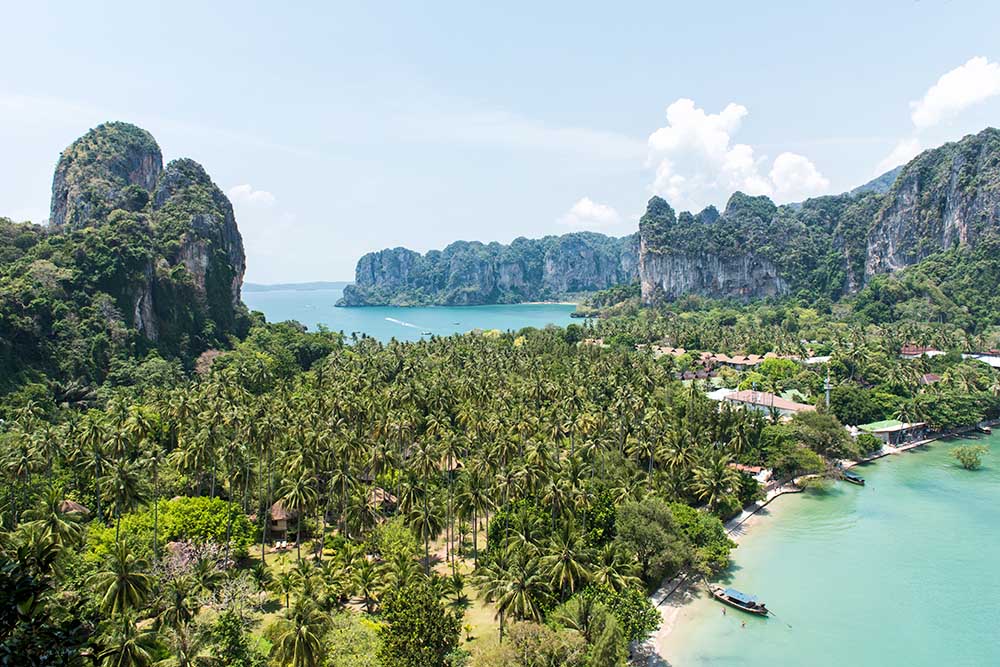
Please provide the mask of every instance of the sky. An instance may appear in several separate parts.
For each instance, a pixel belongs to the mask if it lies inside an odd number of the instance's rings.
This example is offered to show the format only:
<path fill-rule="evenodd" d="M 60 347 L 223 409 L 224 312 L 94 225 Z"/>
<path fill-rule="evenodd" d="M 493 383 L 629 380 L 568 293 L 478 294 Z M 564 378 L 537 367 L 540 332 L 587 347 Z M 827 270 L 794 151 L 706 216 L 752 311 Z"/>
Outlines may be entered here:
<path fill-rule="evenodd" d="M 320 3 L 186 2 L 95 2 L 4 3 L 5 63 L 0 68 L 0 215 L 42 223 L 48 216 L 52 173 L 60 151 L 90 128 L 109 119 L 132 122 L 154 133 L 166 160 L 187 156 L 200 162 L 233 203 L 248 255 L 247 281 L 268 283 L 352 279 L 356 260 L 366 252 L 400 245 L 423 251 L 459 240 L 501 241 L 588 229 L 618 236 L 634 232 L 649 196 L 662 195 L 679 211 L 724 204 L 734 190 L 768 195 L 780 203 L 849 190 L 926 149 L 1000 123 L 1000 3 L 926 0 L 902 2 L 688 2 Z"/>

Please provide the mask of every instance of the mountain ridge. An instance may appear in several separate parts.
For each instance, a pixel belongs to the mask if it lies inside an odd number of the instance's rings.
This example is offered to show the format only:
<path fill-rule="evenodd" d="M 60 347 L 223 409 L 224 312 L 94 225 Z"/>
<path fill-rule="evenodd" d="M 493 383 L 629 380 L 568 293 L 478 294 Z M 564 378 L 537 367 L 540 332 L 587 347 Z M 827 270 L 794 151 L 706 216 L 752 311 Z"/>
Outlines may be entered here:
<path fill-rule="evenodd" d="M 648 305 L 690 294 L 746 300 L 798 294 L 835 299 L 859 291 L 875 275 L 896 271 L 953 245 L 975 244 L 983 235 L 997 231 L 1000 214 L 1000 130 L 990 128 L 924 152 L 909 162 L 847 192 L 778 206 L 767 197 L 734 193 L 721 213 L 712 205 L 697 213 L 677 212 L 661 197 L 650 198 L 636 234 L 615 239 L 590 232 L 575 233 L 605 239 L 604 245 L 618 243 L 618 270 L 609 272 L 597 253 L 572 247 L 548 256 L 553 261 L 530 264 L 545 270 L 521 270 L 521 264 L 507 262 L 503 249 L 575 236 L 517 239 L 509 245 L 460 242 L 422 255 L 402 247 L 365 254 L 357 264 L 355 285 L 347 287 L 341 305 L 398 305 L 507 303 L 557 297 L 551 288 L 560 284 L 559 272 L 574 279 L 589 275 L 590 280 L 576 280 L 577 291 L 592 291 L 618 284 L 641 283 L 642 301 Z"/>

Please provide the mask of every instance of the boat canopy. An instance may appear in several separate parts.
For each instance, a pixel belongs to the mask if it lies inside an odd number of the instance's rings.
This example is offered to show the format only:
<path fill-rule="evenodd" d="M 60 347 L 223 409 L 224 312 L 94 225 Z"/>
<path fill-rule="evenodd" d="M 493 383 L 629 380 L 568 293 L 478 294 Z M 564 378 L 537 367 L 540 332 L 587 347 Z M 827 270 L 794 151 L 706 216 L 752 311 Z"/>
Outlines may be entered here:
<path fill-rule="evenodd" d="M 756 596 L 748 595 L 732 588 L 727 588 L 723 591 L 726 596 L 745 604 L 749 604 L 751 603 L 756 604 L 757 600 Z"/>

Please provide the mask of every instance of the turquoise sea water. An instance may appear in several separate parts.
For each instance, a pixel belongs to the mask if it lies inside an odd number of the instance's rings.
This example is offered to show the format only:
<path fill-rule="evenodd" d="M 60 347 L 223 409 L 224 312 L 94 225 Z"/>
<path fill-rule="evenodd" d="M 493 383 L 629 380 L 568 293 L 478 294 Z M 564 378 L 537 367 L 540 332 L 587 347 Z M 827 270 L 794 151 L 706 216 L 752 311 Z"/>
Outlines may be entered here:
<path fill-rule="evenodd" d="M 1000 665 L 1000 579 L 996 576 L 1000 555 L 1000 434 L 978 441 L 991 447 L 981 470 L 969 472 L 958 467 L 948 452 L 959 442 L 941 442 L 901 455 L 888 457 L 857 469 L 867 480 L 865 488 L 838 482 L 831 491 L 780 497 L 769 508 L 771 514 L 752 526 L 734 553 L 734 565 L 727 581 L 735 588 L 758 595 L 777 616 L 763 620 L 731 609 L 723 616 L 721 604 L 704 597 L 684 607 L 664 652 L 673 667 L 802 665 L 852 667 L 899 665 L 981 666 Z"/>
<path fill-rule="evenodd" d="M 312 329 L 321 323 L 334 331 L 365 333 L 382 341 L 387 341 L 394 337 L 399 340 L 416 340 L 422 338 L 422 332 L 430 332 L 435 335 L 447 335 L 466 332 L 476 328 L 483 329 L 517 330 L 529 326 L 541 328 L 548 324 L 567 325 L 572 321 L 570 315 L 576 308 L 571 305 L 549 304 L 532 304 L 450 307 L 388 307 L 334 308 L 342 293 L 341 289 L 331 288 L 318 290 L 284 290 L 265 292 L 244 292 L 243 299 L 249 308 L 263 312 L 269 321 L 297 320 Z"/>

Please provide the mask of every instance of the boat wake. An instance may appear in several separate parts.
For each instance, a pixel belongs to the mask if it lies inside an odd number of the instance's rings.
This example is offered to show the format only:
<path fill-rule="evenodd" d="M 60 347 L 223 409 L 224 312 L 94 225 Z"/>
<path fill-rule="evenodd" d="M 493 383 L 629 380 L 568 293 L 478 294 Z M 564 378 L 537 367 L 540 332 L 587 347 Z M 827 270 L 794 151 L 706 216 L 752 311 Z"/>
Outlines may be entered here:
<path fill-rule="evenodd" d="M 403 326 L 413 328 L 419 328 L 417 325 L 400 320 L 390 317 L 385 317 L 384 320 Z"/>

